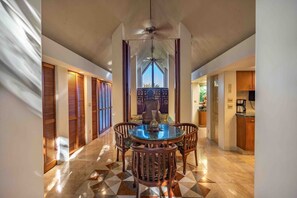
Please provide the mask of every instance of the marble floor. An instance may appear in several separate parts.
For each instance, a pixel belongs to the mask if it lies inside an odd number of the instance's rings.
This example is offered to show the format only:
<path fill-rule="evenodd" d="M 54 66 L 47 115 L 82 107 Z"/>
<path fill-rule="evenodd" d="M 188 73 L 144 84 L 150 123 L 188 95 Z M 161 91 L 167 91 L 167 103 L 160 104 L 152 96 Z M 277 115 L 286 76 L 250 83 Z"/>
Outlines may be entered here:
<path fill-rule="evenodd" d="M 79 198 L 90 197 L 113 197 L 126 198 L 135 197 L 136 189 L 132 187 L 133 179 L 129 165 L 125 174 L 121 172 L 122 162 L 115 162 L 116 157 L 115 146 L 112 128 L 97 139 L 85 146 L 72 156 L 70 160 L 60 165 L 58 165 L 44 175 L 44 196 L 49 198 L 56 197 L 71 198 L 75 197 Z M 217 198 L 224 197 L 253 197 L 254 185 L 254 156 L 250 155 L 243 155 L 233 152 L 223 151 L 218 148 L 216 144 L 209 141 L 205 138 L 206 132 L 206 128 L 201 128 L 199 131 L 198 155 L 199 163 L 198 167 L 195 166 L 194 155 L 190 154 L 187 160 L 188 163 L 186 176 L 182 174 L 182 163 L 180 153 L 178 152 L 178 158 L 176 179 L 173 191 L 175 197 L 213 197 Z M 167 197 L 167 188 L 162 186 L 160 193 L 159 188 L 148 188 L 141 185 L 141 197 Z M 127 154 L 127 162 L 130 162 L 131 150 Z"/>

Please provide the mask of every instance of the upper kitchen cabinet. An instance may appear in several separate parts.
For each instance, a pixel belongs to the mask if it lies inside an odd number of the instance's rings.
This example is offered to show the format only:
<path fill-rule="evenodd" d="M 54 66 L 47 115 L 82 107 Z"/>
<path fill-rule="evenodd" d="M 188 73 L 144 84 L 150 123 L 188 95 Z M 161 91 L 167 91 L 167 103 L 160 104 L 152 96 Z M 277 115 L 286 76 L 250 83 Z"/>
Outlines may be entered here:
<path fill-rule="evenodd" d="M 236 73 L 237 85 L 237 91 L 250 91 L 255 90 L 255 72 L 253 71 L 239 71 Z"/>

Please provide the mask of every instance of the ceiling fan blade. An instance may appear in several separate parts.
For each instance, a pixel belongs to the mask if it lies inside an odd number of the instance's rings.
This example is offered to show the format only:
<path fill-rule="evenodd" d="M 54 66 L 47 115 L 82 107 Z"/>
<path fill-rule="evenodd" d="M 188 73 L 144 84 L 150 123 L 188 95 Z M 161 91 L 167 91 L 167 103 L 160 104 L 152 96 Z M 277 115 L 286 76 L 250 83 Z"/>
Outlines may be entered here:
<path fill-rule="evenodd" d="M 139 29 L 133 32 L 135 33 L 133 34 L 137 35 L 141 35 L 146 34 L 145 30 L 143 29 Z"/>
<path fill-rule="evenodd" d="M 160 31 L 169 31 L 173 30 L 173 26 L 168 22 L 164 23 L 160 25 L 157 26 L 157 30 Z"/>
<path fill-rule="evenodd" d="M 159 32 L 155 32 L 154 35 L 155 38 L 161 40 L 166 39 L 170 36 L 169 35 L 163 34 Z"/>

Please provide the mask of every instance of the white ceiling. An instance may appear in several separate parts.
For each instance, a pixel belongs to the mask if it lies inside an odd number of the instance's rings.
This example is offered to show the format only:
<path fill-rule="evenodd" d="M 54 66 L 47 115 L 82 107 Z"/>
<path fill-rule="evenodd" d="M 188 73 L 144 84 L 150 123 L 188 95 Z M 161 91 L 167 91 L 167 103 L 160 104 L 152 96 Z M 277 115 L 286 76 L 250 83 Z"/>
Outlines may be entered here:
<path fill-rule="evenodd" d="M 107 63 L 111 60 L 111 37 L 113 32 L 119 24 L 124 23 L 126 38 L 131 39 L 139 38 L 135 33 L 144 27 L 144 22 L 149 19 L 149 0 L 62 0 L 42 0 L 42 30 L 44 35 L 82 56 L 94 63 L 106 69 L 110 67 Z M 168 29 L 161 34 L 167 37 L 177 37 L 177 26 L 181 22 L 188 28 L 192 35 L 192 69 L 195 70 L 253 34 L 255 33 L 255 0 L 152 0 L 152 16 L 153 22 L 155 27 L 166 26 Z M 131 42 L 132 54 L 138 54 L 139 57 L 146 57 L 150 55 L 150 45 L 146 42 L 139 41 L 139 44 Z M 173 44 L 169 41 L 160 41 L 156 46 L 156 56 L 164 56 L 165 52 L 173 53 Z"/>

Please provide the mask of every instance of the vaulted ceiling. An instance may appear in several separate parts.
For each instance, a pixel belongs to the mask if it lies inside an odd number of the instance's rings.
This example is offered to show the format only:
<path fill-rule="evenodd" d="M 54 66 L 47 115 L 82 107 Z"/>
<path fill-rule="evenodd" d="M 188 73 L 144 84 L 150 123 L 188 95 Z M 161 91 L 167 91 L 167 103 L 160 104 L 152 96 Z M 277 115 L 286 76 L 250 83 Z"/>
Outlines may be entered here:
<path fill-rule="evenodd" d="M 43 34 L 53 40 L 103 68 L 109 69 L 108 63 L 111 59 L 112 55 L 111 44 L 111 36 L 115 29 L 122 23 L 125 25 L 125 34 L 127 39 L 139 39 L 137 32 L 142 29 L 149 18 L 150 8 L 149 10 L 150 0 L 59 0 L 42 0 L 42 28 Z M 192 69 L 195 70 L 216 57 L 255 33 L 255 0 L 152 0 L 152 19 L 154 26 L 158 27 L 167 26 L 166 31 L 162 32 L 163 37 L 176 38 L 178 35 L 177 27 L 180 22 L 184 24 L 192 34 Z M 132 48 L 133 53 L 137 53 L 141 57 L 145 57 L 150 55 L 151 42 L 131 41 Z M 159 53 L 172 52 L 172 45 L 169 41 L 165 40 L 156 43 L 155 47 Z"/>

